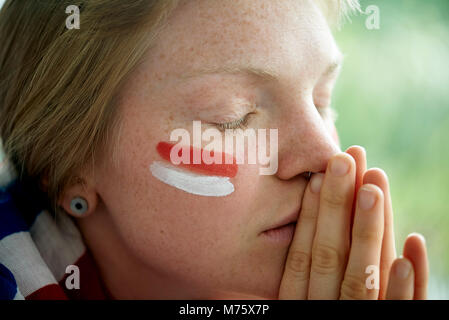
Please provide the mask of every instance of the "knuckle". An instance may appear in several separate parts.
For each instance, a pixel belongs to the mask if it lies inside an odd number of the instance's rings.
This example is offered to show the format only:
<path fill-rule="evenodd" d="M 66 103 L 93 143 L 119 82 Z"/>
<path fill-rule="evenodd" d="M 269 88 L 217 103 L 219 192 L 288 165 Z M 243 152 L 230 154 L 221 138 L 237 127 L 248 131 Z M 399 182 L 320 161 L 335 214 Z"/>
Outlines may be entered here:
<path fill-rule="evenodd" d="M 319 274 L 329 274 L 337 272 L 342 266 L 343 260 L 343 254 L 336 249 L 335 247 L 323 244 L 318 244 L 313 248 L 312 259 L 312 267 L 313 271 Z"/>
<path fill-rule="evenodd" d="M 345 275 L 341 286 L 340 297 L 342 299 L 355 300 L 368 299 L 372 299 L 377 298 L 378 290 L 376 289 L 372 289 L 368 288 L 366 284 L 366 280 L 363 276 L 349 275 Z"/>
<path fill-rule="evenodd" d="M 382 240 L 382 233 L 378 230 L 370 228 L 354 228 L 353 233 L 353 239 L 358 242 L 365 243 L 373 244 L 377 243 Z"/>
<path fill-rule="evenodd" d="M 298 250 L 294 250 L 290 252 L 288 259 L 287 265 L 290 272 L 293 276 L 299 280 L 302 280 L 308 278 L 309 276 L 308 272 L 310 267 L 310 255 L 302 251 Z"/>
<path fill-rule="evenodd" d="M 309 222 L 314 222 L 317 218 L 317 210 L 315 210 L 308 208 L 310 209 L 303 209 L 300 214 L 299 219 L 302 221 L 306 220 Z"/>
<path fill-rule="evenodd" d="M 335 192 L 325 192 L 324 191 L 322 200 L 325 205 L 332 209 L 340 208 L 341 206 L 345 204 L 346 200 L 346 195 L 341 193 L 341 191 L 337 191 Z"/>

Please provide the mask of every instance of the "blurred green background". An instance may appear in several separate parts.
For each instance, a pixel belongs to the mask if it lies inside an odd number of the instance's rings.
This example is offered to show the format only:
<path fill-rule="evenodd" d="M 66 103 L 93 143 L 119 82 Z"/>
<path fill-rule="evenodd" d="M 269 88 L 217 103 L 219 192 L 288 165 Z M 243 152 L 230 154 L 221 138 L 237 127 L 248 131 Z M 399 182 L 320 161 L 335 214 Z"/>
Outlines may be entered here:
<path fill-rule="evenodd" d="M 368 1 L 360 0 L 361 7 L 364 12 L 369 5 L 375 5 L 379 8 L 380 20 L 379 29 L 368 29 L 365 23 L 369 15 L 360 14 L 351 18 L 352 22 L 345 24 L 340 31 L 335 31 L 335 37 L 345 57 L 343 70 L 334 92 L 333 104 L 339 115 L 337 123 L 343 149 L 356 144 L 366 147 L 369 167 L 379 167 L 385 170 L 389 176 L 394 210 L 397 253 L 401 255 L 405 237 L 412 232 L 418 232 L 424 235 L 427 243 L 430 267 L 429 299 L 449 299 L 449 99 L 449 0 L 376 0 Z"/>
<path fill-rule="evenodd" d="M 394 209 L 397 253 L 401 254 L 404 240 L 410 232 L 419 232 L 426 237 L 430 266 L 429 299 L 449 299 L 449 7 L 449 0 L 360 0 L 363 11 L 370 5 L 379 7 L 380 19 L 379 29 L 369 30 L 365 24 L 368 15 L 360 14 L 351 18 L 352 22 L 345 24 L 341 30 L 335 32 L 335 37 L 345 57 L 343 70 L 334 92 L 333 104 L 339 115 L 337 123 L 343 149 L 355 144 L 364 146 L 367 151 L 369 167 L 379 167 L 385 170 L 389 177 Z"/>

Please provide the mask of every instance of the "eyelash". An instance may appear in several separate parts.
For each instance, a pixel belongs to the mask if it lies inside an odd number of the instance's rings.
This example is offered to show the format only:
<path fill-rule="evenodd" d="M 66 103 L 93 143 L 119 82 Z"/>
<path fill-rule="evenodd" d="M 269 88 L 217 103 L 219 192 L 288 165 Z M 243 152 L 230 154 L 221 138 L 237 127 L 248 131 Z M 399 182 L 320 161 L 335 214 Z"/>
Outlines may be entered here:
<path fill-rule="evenodd" d="M 223 123 L 215 123 L 219 130 L 224 131 L 227 129 L 232 129 L 230 130 L 239 129 L 246 129 L 249 116 L 255 113 L 253 112 L 249 112 L 251 113 L 248 113 L 243 117 L 237 120 L 229 122 Z"/>
<path fill-rule="evenodd" d="M 248 119 L 250 115 L 254 114 L 254 112 L 250 112 L 243 117 L 237 120 L 229 122 L 223 123 L 215 123 L 219 130 L 223 131 L 223 132 L 227 129 L 232 129 L 230 130 L 239 129 L 246 129 L 247 127 Z M 327 119 L 330 118 L 332 122 L 334 122 L 335 123 L 338 117 L 338 114 L 335 109 L 330 106 L 326 106 L 328 107 L 316 107 L 319 113 L 323 119 Z"/>

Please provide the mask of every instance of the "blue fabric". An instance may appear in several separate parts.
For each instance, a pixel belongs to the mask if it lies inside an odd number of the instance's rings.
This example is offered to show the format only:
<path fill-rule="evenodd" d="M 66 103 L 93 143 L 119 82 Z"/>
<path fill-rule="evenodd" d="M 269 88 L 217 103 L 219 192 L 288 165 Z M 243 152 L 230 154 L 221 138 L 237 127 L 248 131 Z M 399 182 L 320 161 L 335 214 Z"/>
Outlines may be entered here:
<path fill-rule="evenodd" d="M 10 189 L 0 189 L 0 240 L 7 236 L 14 233 L 24 231 L 28 231 L 28 227 L 26 223 L 19 212 L 17 207 L 14 202 Z"/>
<path fill-rule="evenodd" d="M 17 285 L 14 277 L 10 270 L 0 263 L 0 300 L 12 300 L 16 296 L 17 290 Z"/>
<path fill-rule="evenodd" d="M 38 214 L 45 208 L 49 208 L 48 199 L 38 188 L 33 186 L 33 184 L 26 180 L 20 183 L 16 179 L 9 184 L 7 188 L 0 188 L 0 240 L 9 235 L 17 232 L 28 231 Z"/>

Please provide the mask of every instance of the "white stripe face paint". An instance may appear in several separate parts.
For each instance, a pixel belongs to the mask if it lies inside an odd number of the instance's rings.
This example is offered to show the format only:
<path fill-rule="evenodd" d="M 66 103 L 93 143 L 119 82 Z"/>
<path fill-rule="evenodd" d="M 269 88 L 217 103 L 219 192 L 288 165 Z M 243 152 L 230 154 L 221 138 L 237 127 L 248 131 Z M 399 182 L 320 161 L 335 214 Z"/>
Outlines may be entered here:
<path fill-rule="evenodd" d="M 234 185 L 229 181 L 229 177 L 211 176 L 197 174 L 181 169 L 177 168 L 159 161 L 155 161 L 150 166 L 150 170 L 154 177 L 167 184 L 189 193 L 197 195 L 219 197 L 226 196 L 234 192 Z"/>

